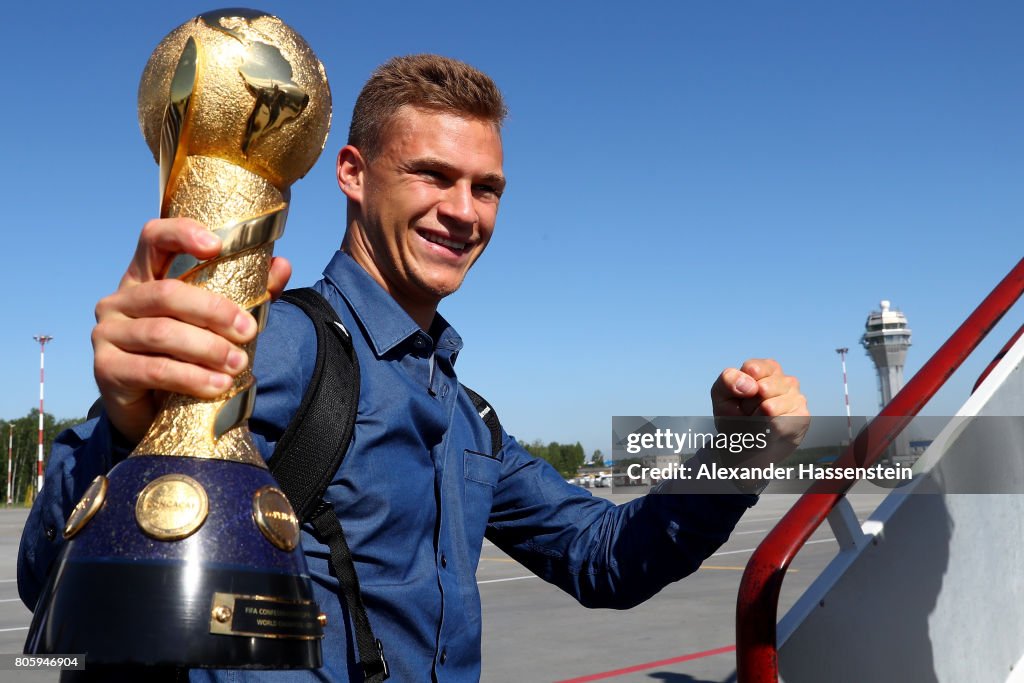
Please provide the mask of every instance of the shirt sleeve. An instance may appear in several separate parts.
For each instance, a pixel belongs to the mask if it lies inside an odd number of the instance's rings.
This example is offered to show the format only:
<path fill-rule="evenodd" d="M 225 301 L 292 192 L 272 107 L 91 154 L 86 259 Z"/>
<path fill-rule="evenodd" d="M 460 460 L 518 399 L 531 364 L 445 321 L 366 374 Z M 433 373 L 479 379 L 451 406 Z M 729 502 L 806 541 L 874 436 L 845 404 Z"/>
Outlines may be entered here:
<path fill-rule="evenodd" d="M 316 355 L 316 334 L 312 322 L 301 309 L 287 302 L 278 301 L 273 304 L 266 328 L 260 333 L 254 359 L 253 372 L 256 382 L 257 394 L 253 412 L 248 424 L 251 433 L 265 460 L 270 458 L 280 437 L 288 426 L 301 402 L 314 370 Z"/>
<path fill-rule="evenodd" d="M 107 473 L 115 463 L 124 458 L 128 452 L 117 437 L 105 414 L 59 433 L 53 444 L 46 467 L 42 492 L 36 497 L 22 533 L 17 565 L 17 579 L 20 598 L 29 609 L 34 608 L 51 567 L 63 544 L 63 529 L 71 511 L 96 476 Z"/>
<path fill-rule="evenodd" d="M 550 464 L 529 454 L 515 439 L 503 433 L 503 463 L 488 523 L 487 538 L 540 577 L 574 596 L 583 606 L 625 609 L 641 603 L 669 584 L 693 572 L 726 541 L 742 514 L 758 500 L 753 494 L 648 494 L 618 506 L 564 480 Z"/>

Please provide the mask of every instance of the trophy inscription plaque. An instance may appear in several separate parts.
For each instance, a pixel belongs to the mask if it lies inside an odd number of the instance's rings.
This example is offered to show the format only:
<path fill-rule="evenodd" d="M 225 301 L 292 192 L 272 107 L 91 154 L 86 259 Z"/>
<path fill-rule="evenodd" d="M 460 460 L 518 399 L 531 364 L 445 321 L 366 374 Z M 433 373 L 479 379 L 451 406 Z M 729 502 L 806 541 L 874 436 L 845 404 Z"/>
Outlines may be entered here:
<path fill-rule="evenodd" d="M 66 522 L 64 546 L 35 612 L 25 651 L 36 653 L 88 653 L 89 663 L 262 668 L 319 667 L 323 623 L 299 545 L 300 523 L 270 474 L 246 426 L 255 398 L 252 342 L 244 348 L 251 361 L 227 392 L 213 401 L 172 394 L 131 456 L 93 482 Z M 277 18 L 254 10 L 231 9 L 204 13 L 174 30 L 157 47 L 146 66 L 139 89 L 139 117 L 143 133 L 159 164 L 160 216 L 191 216 L 222 239 L 221 254 L 205 262 L 183 254 L 173 260 L 166 275 L 223 295 L 252 312 L 262 330 L 270 301 L 266 289 L 274 242 L 283 232 L 291 185 L 310 169 L 323 149 L 331 115 L 330 93 L 323 67 L 301 37 Z"/>

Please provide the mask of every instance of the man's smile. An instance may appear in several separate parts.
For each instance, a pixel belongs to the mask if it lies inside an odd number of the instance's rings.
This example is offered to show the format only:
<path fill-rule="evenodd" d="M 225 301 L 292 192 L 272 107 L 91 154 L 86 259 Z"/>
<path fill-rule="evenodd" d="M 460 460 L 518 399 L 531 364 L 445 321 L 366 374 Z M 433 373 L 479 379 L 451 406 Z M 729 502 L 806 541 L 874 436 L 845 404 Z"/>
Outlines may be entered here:
<path fill-rule="evenodd" d="M 427 241 L 447 248 L 460 254 L 465 252 L 469 245 L 467 242 L 458 241 L 447 238 L 435 233 L 424 230 L 416 230 L 417 234 Z"/>

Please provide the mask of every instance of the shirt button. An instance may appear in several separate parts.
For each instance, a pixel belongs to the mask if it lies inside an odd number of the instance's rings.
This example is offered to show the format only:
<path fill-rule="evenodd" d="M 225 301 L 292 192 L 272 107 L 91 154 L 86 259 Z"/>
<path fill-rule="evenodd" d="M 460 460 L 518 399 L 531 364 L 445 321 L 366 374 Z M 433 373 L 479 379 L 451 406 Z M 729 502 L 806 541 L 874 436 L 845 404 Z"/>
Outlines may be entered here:
<path fill-rule="evenodd" d="M 47 540 L 52 541 L 56 538 L 56 531 L 54 527 L 46 527 L 45 533 Z"/>
<path fill-rule="evenodd" d="M 415 337 L 413 344 L 415 348 L 420 349 L 425 348 L 425 341 L 420 337 Z"/>
<path fill-rule="evenodd" d="M 446 663 L 447 657 L 447 652 L 446 647 L 444 650 L 443 648 L 439 658 L 439 662 L 442 666 Z"/>
<path fill-rule="evenodd" d="M 441 558 L 441 565 L 442 569 L 447 567 L 447 562 L 446 555 L 442 553 Z"/>

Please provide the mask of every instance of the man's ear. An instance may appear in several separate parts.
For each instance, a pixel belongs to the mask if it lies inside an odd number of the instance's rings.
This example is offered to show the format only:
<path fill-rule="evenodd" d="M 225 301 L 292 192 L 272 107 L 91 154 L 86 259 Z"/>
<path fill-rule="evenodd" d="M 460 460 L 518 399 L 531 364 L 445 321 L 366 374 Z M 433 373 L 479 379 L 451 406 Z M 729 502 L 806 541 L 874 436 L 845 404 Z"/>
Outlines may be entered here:
<path fill-rule="evenodd" d="M 337 158 L 336 172 L 339 188 L 350 200 L 361 204 L 363 196 L 363 183 L 365 167 L 365 161 L 360 151 L 352 145 L 347 145 L 339 151 Z"/>

